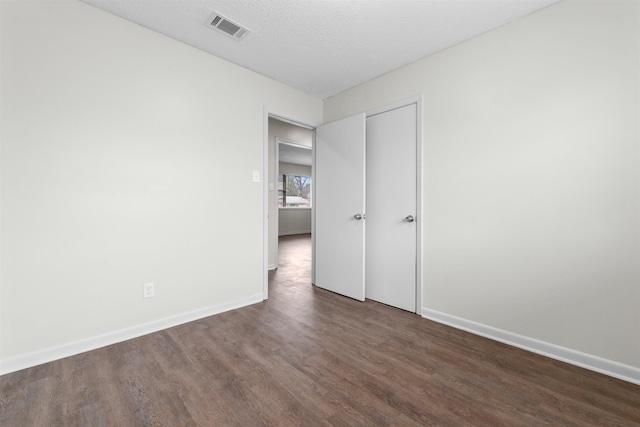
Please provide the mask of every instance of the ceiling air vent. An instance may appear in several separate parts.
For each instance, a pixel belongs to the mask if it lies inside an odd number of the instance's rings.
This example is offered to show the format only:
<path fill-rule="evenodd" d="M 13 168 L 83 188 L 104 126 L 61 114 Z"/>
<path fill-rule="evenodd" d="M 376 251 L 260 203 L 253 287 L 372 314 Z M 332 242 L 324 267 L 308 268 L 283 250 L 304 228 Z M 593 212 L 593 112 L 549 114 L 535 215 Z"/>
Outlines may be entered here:
<path fill-rule="evenodd" d="M 234 22 L 222 15 L 216 12 L 214 12 L 207 21 L 207 25 L 212 28 L 220 32 L 237 40 L 241 40 L 249 33 L 248 29 Z"/>

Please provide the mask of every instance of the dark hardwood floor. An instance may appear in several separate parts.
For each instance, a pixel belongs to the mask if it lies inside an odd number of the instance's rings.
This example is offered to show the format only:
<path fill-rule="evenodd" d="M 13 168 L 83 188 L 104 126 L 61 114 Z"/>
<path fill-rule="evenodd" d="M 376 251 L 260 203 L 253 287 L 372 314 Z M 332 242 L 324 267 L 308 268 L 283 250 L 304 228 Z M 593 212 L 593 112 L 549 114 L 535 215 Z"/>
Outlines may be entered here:
<path fill-rule="evenodd" d="M 460 331 L 369 300 L 362 303 L 316 288 L 310 285 L 310 242 L 307 235 L 281 238 L 279 270 L 270 273 L 270 299 L 264 302 L 79 355 L 0 377 L 0 426 L 136 426 L 149 425 L 184 426 L 333 425 L 400 426 L 404 425 L 493 426 L 573 425 L 578 426 L 640 426 L 640 387 Z"/>

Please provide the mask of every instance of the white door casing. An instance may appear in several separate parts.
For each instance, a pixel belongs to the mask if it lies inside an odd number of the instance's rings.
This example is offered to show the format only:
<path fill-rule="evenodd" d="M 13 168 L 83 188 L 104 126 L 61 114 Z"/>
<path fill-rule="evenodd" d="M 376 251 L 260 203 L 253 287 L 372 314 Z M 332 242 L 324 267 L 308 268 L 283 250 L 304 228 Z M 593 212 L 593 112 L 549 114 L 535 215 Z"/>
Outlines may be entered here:
<path fill-rule="evenodd" d="M 365 297 L 365 161 L 365 147 L 366 137 L 365 114 L 356 115 L 316 128 L 314 177 L 315 245 L 315 285 L 319 287 L 362 301 Z"/>

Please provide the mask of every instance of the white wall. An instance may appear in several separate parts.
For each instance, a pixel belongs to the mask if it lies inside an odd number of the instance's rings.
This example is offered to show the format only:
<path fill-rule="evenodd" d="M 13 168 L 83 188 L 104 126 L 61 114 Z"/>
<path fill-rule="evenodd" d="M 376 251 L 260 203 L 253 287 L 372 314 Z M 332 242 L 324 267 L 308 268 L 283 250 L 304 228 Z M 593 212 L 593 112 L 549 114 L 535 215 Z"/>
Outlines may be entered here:
<path fill-rule="evenodd" d="M 262 170 L 263 106 L 290 113 L 308 123 L 322 122 L 321 101 L 77 1 L 0 2 L 0 145 L 0 372 L 16 366 L 27 356 L 51 354 L 51 348 L 83 348 L 85 341 L 199 310 L 256 300 L 262 296 L 262 184 L 251 183 L 251 170 Z M 639 179 L 638 5 L 635 1 L 567 1 L 326 100 L 326 122 L 424 92 L 424 262 L 423 309 L 444 313 L 640 368 Z M 155 282 L 156 297 L 142 300 L 142 283 Z"/>
<path fill-rule="evenodd" d="M 279 209 L 279 227 L 278 232 L 279 236 L 311 233 L 312 229 L 311 216 L 311 209 L 291 208 L 287 209 Z"/>
<path fill-rule="evenodd" d="M 268 170 L 269 182 L 274 183 L 274 189 L 277 188 L 277 184 L 275 162 L 275 155 L 276 137 L 285 141 L 305 146 L 312 147 L 313 137 L 313 132 L 312 130 L 274 119 L 269 119 L 268 141 L 269 172 Z M 269 238 L 268 251 L 268 264 L 270 268 L 275 268 L 278 241 L 277 212 L 276 191 L 269 192 L 269 199 L 268 203 L 269 209 L 269 215 L 268 234 Z"/>
<path fill-rule="evenodd" d="M 252 170 L 263 170 L 263 107 L 293 113 L 312 124 L 322 122 L 322 101 L 77 1 L 0 2 L 1 7 L 2 68 L 1 193 L 1 356 L 3 372 L 18 366 L 26 359 L 42 362 L 53 349 L 83 349 L 83 343 L 112 334 L 200 310 L 216 309 L 263 299 L 263 183 L 252 183 Z M 142 299 L 142 284 L 154 281 L 157 295 L 150 299 Z"/>
<path fill-rule="evenodd" d="M 312 210 L 307 208 L 280 208 L 278 218 L 278 236 L 288 235 L 312 233 Z M 279 162 L 279 174 L 285 174 L 307 176 L 311 176 L 312 170 L 310 166 L 300 165 L 283 162 Z"/>
<path fill-rule="evenodd" d="M 423 311 L 462 319 L 634 367 L 640 367 L 639 184 L 639 14 L 637 1 L 566 1 L 325 100 L 324 119 L 328 122 L 420 93 L 424 94 L 423 177 Z"/>

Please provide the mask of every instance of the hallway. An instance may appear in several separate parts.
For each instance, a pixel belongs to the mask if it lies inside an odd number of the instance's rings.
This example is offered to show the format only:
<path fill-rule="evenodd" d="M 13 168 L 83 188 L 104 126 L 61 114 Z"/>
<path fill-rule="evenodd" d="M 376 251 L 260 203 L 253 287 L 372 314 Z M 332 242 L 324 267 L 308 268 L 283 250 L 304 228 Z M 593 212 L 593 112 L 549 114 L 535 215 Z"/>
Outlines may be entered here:
<path fill-rule="evenodd" d="M 269 271 L 269 300 L 293 298 L 298 303 L 302 302 L 304 298 L 311 298 L 312 287 L 311 282 L 311 266 L 312 261 L 311 238 L 310 234 L 280 236 L 278 245 L 279 249 L 279 268 L 274 270 Z"/>

